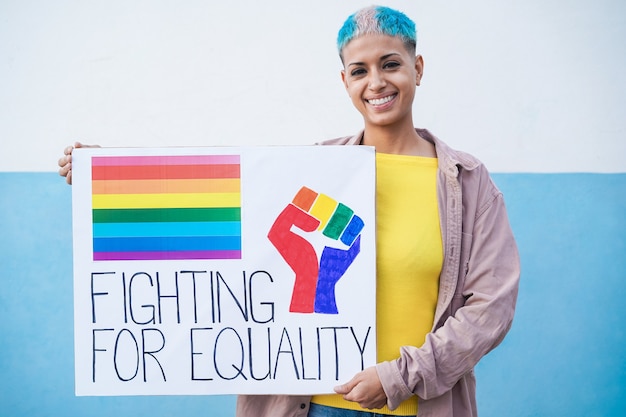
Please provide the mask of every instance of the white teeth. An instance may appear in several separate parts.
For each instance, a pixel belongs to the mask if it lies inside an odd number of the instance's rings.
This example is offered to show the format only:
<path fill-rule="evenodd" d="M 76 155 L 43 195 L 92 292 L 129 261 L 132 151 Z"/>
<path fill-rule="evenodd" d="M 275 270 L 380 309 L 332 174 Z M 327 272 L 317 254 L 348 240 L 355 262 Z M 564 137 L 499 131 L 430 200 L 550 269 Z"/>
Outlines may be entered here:
<path fill-rule="evenodd" d="M 395 96 L 396 95 L 391 95 L 386 97 L 377 99 L 371 99 L 367 100 L 368 102 L 369 103 L 375 106 L 378 106 L 386 103 L 392 100 Z"/>

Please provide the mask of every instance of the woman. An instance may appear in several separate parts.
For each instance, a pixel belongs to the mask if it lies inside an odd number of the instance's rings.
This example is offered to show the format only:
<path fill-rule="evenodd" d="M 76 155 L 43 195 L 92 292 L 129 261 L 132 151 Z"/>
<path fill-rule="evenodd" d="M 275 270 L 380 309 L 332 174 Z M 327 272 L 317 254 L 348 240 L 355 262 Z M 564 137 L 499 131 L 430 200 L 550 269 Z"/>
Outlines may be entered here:
<path fill-rule="evenodd" d="M 356 135 L 327 141 L 321 145 L 370 145 L 376 148 L 377 180 L 377 365 L 364 370 L 336 389 L 336 394 L 308 396 L 238 396 L 237 417 L 398 415 L 405 416 L 477 416 L 473 368 L 482 357 L 501 342 L 511 325 L 517 296 L 520 269 L 517 249 L 509 224 L 502 195 L 492 182 L 485 167 L 470 155 L 453 150 L 425 129 L 416 129 L 413 123 L 412 104 L 424 70 L 423 58 L 416 54 L 416 33 L 414 23 L 400 11 L 374 6 L 360 10 L 346 20 L 338 35 L 338 51 L 344 67 L 340 75 L 353 104 L 363 117 L 364 130 Z M 71 146 L 59 161 L 59 173 L 71 183 Z"/>

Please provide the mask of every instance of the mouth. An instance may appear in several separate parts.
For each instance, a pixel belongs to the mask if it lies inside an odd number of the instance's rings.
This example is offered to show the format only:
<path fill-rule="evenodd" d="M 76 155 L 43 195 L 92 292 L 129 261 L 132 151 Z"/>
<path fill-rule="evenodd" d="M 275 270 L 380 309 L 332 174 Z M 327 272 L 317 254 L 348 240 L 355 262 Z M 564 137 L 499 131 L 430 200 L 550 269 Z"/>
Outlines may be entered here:
<path fill-rule="evenodd" d="M 375 106 L 380 106 L 385 104 L 393 100 L 397 95 L 397 93 L 395 93 L 384 97 L 371 99 L 366 99 L 366 100 L 370 105 Z"/>

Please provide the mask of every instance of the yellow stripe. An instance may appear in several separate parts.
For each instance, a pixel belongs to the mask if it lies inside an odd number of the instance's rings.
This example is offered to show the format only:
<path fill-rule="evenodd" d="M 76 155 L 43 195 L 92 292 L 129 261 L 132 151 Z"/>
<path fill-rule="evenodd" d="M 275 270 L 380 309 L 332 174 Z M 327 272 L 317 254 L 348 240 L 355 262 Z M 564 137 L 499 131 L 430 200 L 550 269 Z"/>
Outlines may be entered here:
<path fill-rule="evenodd" d="M 116 194 L 92 195 L 92 209 L 123 209 L 146 208 L 195 208 L 240 207 L 241 203 L 240 193 L 183 193 L 179 194 Z"/>
<path fill-rule="evenodd" d="M 309 212 L 312 216 L 321 221 L 318 230 L 323 230 L 325 227 L 328 221 L 334 212 L 337 206 L 337 202 L 335 200 L 324 194 L 319 194 L 314 204 L 311 208 Z"/>

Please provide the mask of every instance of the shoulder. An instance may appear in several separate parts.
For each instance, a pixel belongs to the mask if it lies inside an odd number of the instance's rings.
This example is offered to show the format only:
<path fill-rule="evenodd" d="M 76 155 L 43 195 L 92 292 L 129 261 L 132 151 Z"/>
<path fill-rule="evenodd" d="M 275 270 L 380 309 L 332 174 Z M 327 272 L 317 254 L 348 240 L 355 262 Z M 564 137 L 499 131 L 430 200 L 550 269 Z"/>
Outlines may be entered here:
<path fill-rule="evenodd" d="M 440 170 L 445 176 L 455 181 L 460 183 L 463 191 L 464 198 L 470 198 L 475 199 L 478 205 L 488 206 L 495 200 L 501 196 L 501 193 L 493 181 L 489 171 L 479 158 L 466 152 L 454 149 L 425 129 L 418 129 L 418 132 L 421 136 L 435 144 Z"/>
<path fill-rule="evenodd" d="M 417 133 L 423 138 L 435 145 L 435 149 L 442 168 L 450 170 L 456 167 L 465 170 L 484 169 L 484 166 L 480 160 L 474 156 L 466 152 L 455 149 L 449 146 L 449 145 L 426 129 L 416 129 Z"/>
<path fill-rule="evenodd" d="M 362 131 L 355 135 L 346 136 L 330 139 L 315 143 L 315 145 L 359 145 L 362 138 L 363 133 Z"/>

